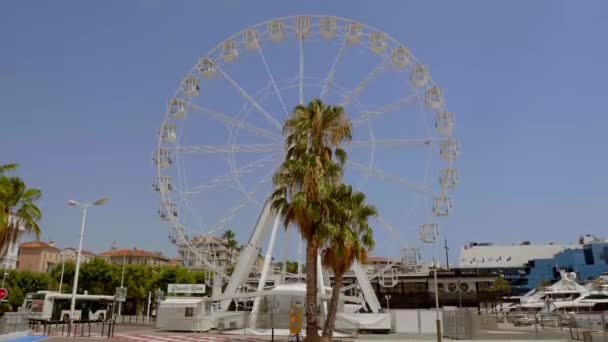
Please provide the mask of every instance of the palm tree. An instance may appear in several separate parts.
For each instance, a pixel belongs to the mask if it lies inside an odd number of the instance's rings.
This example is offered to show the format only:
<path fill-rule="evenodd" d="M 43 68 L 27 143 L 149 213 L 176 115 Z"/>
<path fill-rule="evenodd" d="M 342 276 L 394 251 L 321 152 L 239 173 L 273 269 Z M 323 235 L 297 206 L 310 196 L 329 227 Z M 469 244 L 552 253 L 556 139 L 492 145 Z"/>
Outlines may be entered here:
<path fill-rule="evenodd" d="M 17 164 L 8 164 L 4 165 L 0 165 L 0 256 L 4 256 L 10 244 L 15 243 L 19 235 L 19 226 L 23 227 L 27 233 L 34 233 L 38 239 L 41 231 L 38 223 L 41 218 L 41 210 L 34 204 L 41 197 L 41 191 L 37 189 L 29 189 L 21 178 L 13 176 L 6 176 L 3 172 L 15 170 L 18 166 Z"/>
<path fill-rule="evenodd" d="M 12 171 L 16 170 L 19 166 L 19 164 L 14 163 L 10 163 L 8 164 L 0 165 L 0 176 L 2 176 L 5 172 Z"/>
<path fill-rule="evenodd" d="M 307 240 L 306 253 L 306 333 L 308 339 L 318 339 L 318 334 L 316 318 L 317 308 L 317 269 L 316 260 L 321 242 L 315 235 L 325 216 L 328 196 L 332 187 L 341 182 L 344 164 L 346 160 L 346 152 L 339 147 L 342 143 L 352 138 L 350 121 L 342 107 L 326 105 L 320 99 L 312 100 L 307 106 L 298 105 L 284 124 L 283 133 L 285 138 L 286 158 L 273 177 L 275 188 L 271 196 L 272 207 L 282 216 L 286 228 L 291 222 L 296 224 L 303 239 Z"/>
<path fill-rule="evenodd" d="M 235 249 L 237 249 L 238 245 L 237 241 L 235 239 L 235 234 L 232 230 L 228 229 L 222 234 L 222 238 L 226 240 L 226 246 L 230 252 L 230 256 L 229 261 L 231 264 L 232 260 L 232 256 Z"/>
<path fill-rule="evenodd" d="M 331 268 L 334 274 L 334 284 L 326 321 L 323 330 L 323 337 L 331 340 L 335 323 L 341 286 L 344 275 L 350 268 L 355 261 L 365 262 L 368 252 L 374 248 L 374 241 L 372 235 L 372 229 L 368 223 L 370 217 L 377 215 L 377 210 L 373 206 L 366 204 L 365 194 L 358 192 L 354 192 L 351 186 L 341 184 L 332 191 L 330 202 L 329 218 L 319 230 L 318 234 L 326 236 L 328 241 L 323 252 L 323 264 L 327 267 Z"/>

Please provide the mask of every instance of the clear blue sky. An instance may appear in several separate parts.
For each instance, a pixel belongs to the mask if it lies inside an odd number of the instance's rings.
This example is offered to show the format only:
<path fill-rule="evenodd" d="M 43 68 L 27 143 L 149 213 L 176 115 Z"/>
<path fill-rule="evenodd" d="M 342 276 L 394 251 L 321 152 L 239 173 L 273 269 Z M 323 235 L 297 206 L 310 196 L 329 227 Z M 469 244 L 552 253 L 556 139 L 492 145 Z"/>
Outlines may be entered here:
<path fill-rule="evenodd" d="M 228 36 L 248 26 L 273 17 L 311 13 L 328 14 L 356 19 L 380 28 L 404 43 L 431 68 L 434 79 L 445 89 L 449 108 L 457 114 L 457 133 L 464 151 L 457 164 L 464 179 L 456 194 L 456 210 L 443 227 L 454 252 L 466 241 L 516 242 L 521 240 L 567 242 L 584 233 L 606 234 L 606 135 L 608 120 L 605 107 L 608 52 L 606 40 L 608 4 L 601 1 L 503 1 L 373 1 L 240 1 L 86 1 L 5 1 L 0 4 L 0 163 L 17 162 L 23 165 L 19 173 L 32 186 L 44 189 L 42 235 L 63 246 L 76 245 L 81 213 L 64 204 L 67 199 L 92 200 L 104 194 L 111 198 L 106 207 L 91 210 L 87 227 L 86 248 L 95 251 L 106 250 L 115 239 L 119 245 L 161 250 L 172 256 L 175 252 L 167 240 L 166 226 L 156 216 L 158 198 L 150 186 L 156 172 L 150 159 L 165 106 L 183 75 L 203 53 Z"/>

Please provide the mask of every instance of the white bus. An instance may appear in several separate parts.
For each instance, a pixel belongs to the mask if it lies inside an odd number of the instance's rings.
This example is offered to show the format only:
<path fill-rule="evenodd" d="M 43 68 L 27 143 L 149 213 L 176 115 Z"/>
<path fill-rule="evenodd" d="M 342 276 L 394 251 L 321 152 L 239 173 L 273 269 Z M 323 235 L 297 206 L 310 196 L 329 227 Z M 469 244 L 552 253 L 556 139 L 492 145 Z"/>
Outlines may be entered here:
<path fill-rule="evenodd" d="M 71 319 L 89 321 L 103 321 L 111 315 L 114 301 L 114 296 L 104 295 L 99 295 L 77 294 L 75 306 L 74 317 L 70 317 L 71 294 L 60 293 L 49 291 L 39 291 L 35 293 L 28 293 L 21 310 L 28 313 L 28 319 L 52 321 L 70 321 Z"/>

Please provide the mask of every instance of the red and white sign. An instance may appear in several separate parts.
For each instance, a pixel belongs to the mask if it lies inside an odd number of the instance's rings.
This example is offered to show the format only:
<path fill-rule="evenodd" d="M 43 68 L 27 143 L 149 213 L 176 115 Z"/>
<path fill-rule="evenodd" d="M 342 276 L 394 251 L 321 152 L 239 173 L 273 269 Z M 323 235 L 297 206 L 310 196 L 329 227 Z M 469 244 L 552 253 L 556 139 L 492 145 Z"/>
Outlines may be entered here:
<path fill-rule="evenodd" d="M 4 300 L 8 295 L 8 290 L 4 288 L 0 288 L 0 300 Z"/>

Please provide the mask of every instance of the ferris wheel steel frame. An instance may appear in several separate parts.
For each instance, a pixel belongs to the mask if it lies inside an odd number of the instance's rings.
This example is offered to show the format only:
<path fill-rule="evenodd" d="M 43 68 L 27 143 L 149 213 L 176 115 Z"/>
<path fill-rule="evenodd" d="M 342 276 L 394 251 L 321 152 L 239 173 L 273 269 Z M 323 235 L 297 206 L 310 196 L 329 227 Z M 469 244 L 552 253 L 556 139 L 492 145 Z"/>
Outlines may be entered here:
<path fill-rule="evenodd" d="M 163 121 L 154 158 L 157 168 L 157 179 L 162 183 L 156 186 L 161 196 L 161 218 L 170 222 L 176 242 L 189 248 L 205 266 L 221 277 L 229 279 L 225 292 L 216 298 L 221 301 L 221 311 L 227 310 L 231 300 L 235 298 L 238 286 L 242 285 L 253 291 L 249 296 L 263 293 L 270 259 L 280 217 L 270 209 L 268 200 L 263 204 L 252 198 L 259 185 L 269 181 L 262 178 L 256 185 L 253 194 L 239 181 L 238 177 L 283 154 L 282 124 L 259 103 L 273 91 L 287 117 L 289 113 L 281 92 L 287 89 L 298 88 L 299 102 L 304 103 L 304 90 L 306 86 L 322 88 L 318 96 L 323 99 L 331 91 L 345 99 L 341 106 L 352 104 L 360 109 L 361 116 L 350 119 L 355 127 L 367 124 L 370 138 L 366 140 L 353 140 L 348 148 L 370 148 L 370 160 L 367 165 L 349 161 L 347 166 L 365 177 L 372 177 L 401 186 L 406 190 L 433 197 L 433 215 L 447 216 L 454 206 L 448 192 L 460 180 L 453 163 L 461 150 L 453 135 L 454 120 L 452 113 L 446 110 L 441 89 L 437 87 L 424 65 L 403 45 L 389 35 L 371 26 L 341 17 L 317 15 L 305 15 L 276 18 L 256 24 L 234 34 L 213 48 L 190 70 L 171 100 Z M 195 212 L 188 197 L 219 186 L 233 180 L 246 199 L 230 210 L 230 214 L 208 227 L 207 232 L 219 230 L 249 201 L 261 207 L 260 215 L 231 276 L 201 255 L 189 239 L 185 228 L 180 224 L 175 204 L 169 200 L 169 192 L 177 190 L 186 208 L 199 223 L 204 226 L 201 218 Z M 376 149 L 385 146 L 399 147 L 408 146 L 438 147 L 441 158 L 448 164 L 441 172 L 440 193 L 374 167 L 374 154 Z M 373 119 L 423 100 L 429 109 L 436 112 L 436 126 L 442 138 L 425 137 L 406 139 L 377 139 L 370 123 Z M 374 78 L 392 66 L 398 68 L 410 68 L 412 85 L 421 91 L 368 111 L 358 98 Z M 186 114 L 200 113 L 227 126 L 229 130 L 228 145 L 207 145 L 181 146 L 176 138 L 175 121 L 185 118 Z M 348 90 L 335 81 L 336 69 L 349 46 L 363 43 L 369 41 L 371 50 L 384 58 L 353 87 Z M 266 58 L 261 42 L 268 41 L 277 42 L 294 34 L 299 41 L 299 55 L 298 76 L 290 83 L 283 85 L 276 79 Z M 211 79 L 220 75 L 246 102 L 235 116 L 193 103 L 192 98 L 198 95 L 200 79 Z M 230 168 L 228 173 L 190 188 L 182 178 L 180 154 L 227 154 Z M 223 69 L 224 65 L 238 59 L 240 50 L 257 52 L 270 81 L 252 96 Z M 326 39 L 341 39 L 340 45 L 326 78 L 305 77 L 305 40 L 316 33 Z M 257 289 L 244 283 L 252 270 L 273 217 L 275 222 L 271 231 L 271 238 Z M 379 312 L 380 305 L 363 267 L 356 262 L 353 268 L 367 304 L 372 312 Z M 273 140 L 273 144 L 236 144 L 236 134 L 240 129 Z M 172 150 L 176 156 L 179 184 L 168 187 L 162 184 L 164 168 L 172 165 L 171 154 Z M 244 165 L 236 165 L 235 155 L 241 153 L 262 153 L 270 155 Z M 245 122 L 252 111 L 277 129 L 279 133 Z M 325 287 L 323 273 L 318 256 L 318 287 L 323 295 Z M 286 262 L 282 270 L 282 280 L 286 275 Z M 380 222 L 394 233 L 393 226 Z M 172 143 L 173 147 L 167 147 L 165 143 Z M 298 280 L 301 271 L 298 264 Z"/>

